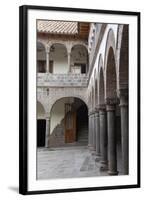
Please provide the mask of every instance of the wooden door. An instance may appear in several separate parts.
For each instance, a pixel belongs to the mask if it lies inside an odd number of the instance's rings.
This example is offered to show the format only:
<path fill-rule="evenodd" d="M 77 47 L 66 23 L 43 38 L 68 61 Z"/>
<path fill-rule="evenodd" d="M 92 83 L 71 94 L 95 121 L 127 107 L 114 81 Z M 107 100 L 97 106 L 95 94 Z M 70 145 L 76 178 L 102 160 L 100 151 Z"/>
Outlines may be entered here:
<path fill-rule="evenodd" d="M 71 143 L 76 141 L 76 112 L 72 110 L 72 105 L 70 104 L 65 104 L 65 143 Z"/>

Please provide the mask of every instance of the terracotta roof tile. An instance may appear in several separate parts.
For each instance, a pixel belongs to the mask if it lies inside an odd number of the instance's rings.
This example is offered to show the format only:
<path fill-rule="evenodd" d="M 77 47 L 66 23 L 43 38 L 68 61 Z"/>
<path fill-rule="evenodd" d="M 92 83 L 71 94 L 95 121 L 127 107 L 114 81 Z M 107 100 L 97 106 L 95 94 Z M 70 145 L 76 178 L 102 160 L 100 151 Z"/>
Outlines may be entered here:
<path fill-rule="evenodd" d="M 50 21 L 38 20 L 37 24 L 37 28 L 38 32 L 42 32 L 59 34 L 78 34 L 78 24 L 77 22 L 73 22 L 57 21 Z"/>

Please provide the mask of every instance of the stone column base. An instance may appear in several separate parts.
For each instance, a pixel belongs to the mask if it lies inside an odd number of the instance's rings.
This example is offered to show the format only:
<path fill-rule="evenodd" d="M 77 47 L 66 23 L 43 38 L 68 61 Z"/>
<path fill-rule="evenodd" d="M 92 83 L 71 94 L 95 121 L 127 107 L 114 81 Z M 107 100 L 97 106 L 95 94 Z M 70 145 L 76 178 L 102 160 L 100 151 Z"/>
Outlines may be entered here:
<path fill-rule="evenodd" d="M 96 154 L 95 162 L 99 162 L 101 159 L 100 154 Z"/>
<path fill-rule="evenodd" d="M 111 175 L 118 175 L 118 171 L 114 172 L 115 171 L 108 171 L 108 174 Z"/>
<path fill-rule="evenodd" d="M 101 161 L 100 164 L 101 162 L 100 171 L 108 171 L 108 163 L 105 161 Z"/>

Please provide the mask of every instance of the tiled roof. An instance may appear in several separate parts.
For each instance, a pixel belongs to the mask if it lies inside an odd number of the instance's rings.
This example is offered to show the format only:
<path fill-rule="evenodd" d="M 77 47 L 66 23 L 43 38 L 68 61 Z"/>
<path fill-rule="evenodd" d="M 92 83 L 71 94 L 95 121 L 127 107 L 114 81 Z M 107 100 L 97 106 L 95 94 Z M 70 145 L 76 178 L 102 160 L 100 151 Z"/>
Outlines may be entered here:
<path fill-rule="evenodd" d="M 37 28 L 38 32 L 50 33 L 53 34 L 51 33 L 58 34 L 78 34 L 78 24 L 77 22 L 73 22 L 57 21 L 50 21 L 38 20 L 37 24 Z"/>

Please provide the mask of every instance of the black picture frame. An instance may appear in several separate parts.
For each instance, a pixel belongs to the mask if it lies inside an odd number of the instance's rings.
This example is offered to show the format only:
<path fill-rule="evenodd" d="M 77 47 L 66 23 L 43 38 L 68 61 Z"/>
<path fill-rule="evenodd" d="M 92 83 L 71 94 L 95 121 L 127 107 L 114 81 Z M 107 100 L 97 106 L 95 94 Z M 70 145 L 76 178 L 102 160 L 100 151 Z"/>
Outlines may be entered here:
<path fill-rule="evenodd" d="M 140 13 L 138 12 L 123 11 L 103 10 L 89 9 L 61 7 L 52 7 L 40 6 L 28 5 L 24 5 L 19 7 L 19 193 L 25 195 L 40 194 L 53 193 L 76 192 L 85 191 L 106 190 L 113 189 L 140 188 Z M 120 15 L 137 16 L 137 58 L 137 87 L 137 117 L 138 115 L 137 122 L 138 126 L 137 133 L 137 153 L 138 151 L 137 158 L 137 184 L 131 185 L 125 185 L 113 186 L 115 185 L 109 186 L 99 187 L 81 188 L 63 189 L 32 191 L 28 191 L 28 147 L 28 99 L 28 57 L 27 53 L 28 45 L 28 10 L 42 10 L 57 11 L 83 13 L 98 13 L 103 14 Z"/>

